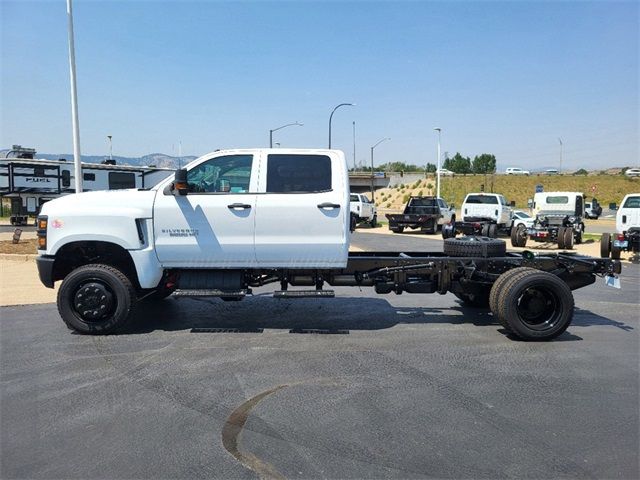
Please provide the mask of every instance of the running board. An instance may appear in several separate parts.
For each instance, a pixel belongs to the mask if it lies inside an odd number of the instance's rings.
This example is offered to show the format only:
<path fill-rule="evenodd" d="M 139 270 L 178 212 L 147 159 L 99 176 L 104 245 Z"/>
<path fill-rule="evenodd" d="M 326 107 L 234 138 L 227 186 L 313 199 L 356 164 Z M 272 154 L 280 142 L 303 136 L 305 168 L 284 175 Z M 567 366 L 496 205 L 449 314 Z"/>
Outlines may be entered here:
<path fill-rule="evenodd" d="M 332 290 L 276 290 L 273 295 L 274 298 L 334 298 L 336 293 Z"/>
<path fill-rule="evenodd" d="M 173 296 L 182 297 L 221 297 L 242 298 L 251 293 L 251 289 L 246 289 L 230 291 L 226 291 L 214 289 L 178 289 L 174 291 Z"/>

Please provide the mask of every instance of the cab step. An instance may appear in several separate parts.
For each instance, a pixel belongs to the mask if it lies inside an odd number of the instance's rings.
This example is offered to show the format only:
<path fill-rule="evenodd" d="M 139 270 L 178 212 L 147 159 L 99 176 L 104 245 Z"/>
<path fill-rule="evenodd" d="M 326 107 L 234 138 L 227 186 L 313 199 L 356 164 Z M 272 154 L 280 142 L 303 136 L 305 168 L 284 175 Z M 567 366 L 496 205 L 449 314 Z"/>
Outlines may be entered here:
<path fill-rule="evenodd" d="M 237 298 L 243 298 L 251 293 L 250 289 L 233 290 L 233 291 L 213 289 L 178 289 L 174 291 L 173 296 L 182 297 L 214 297 Z"/>
<path fill-rule="evenodd" d="M 334 298 L 336 293 L 332 290 L 278 290 L 274 292 L 273 297 L 276 298 Z"/>

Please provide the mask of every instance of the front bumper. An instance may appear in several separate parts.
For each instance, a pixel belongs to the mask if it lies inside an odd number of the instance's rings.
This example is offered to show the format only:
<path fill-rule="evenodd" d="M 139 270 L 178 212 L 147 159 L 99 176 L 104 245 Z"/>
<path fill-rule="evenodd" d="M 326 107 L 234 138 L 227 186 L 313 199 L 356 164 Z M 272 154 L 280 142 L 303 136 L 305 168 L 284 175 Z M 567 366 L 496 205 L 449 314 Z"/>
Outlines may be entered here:
<path fill-rule="evenodd" d="M 40 280 L 46 287 L 50 288 L 54 288 L 53 271 L 55 257 L 51 256 L 37 256 L 36 261 L 37 267 Z"/>

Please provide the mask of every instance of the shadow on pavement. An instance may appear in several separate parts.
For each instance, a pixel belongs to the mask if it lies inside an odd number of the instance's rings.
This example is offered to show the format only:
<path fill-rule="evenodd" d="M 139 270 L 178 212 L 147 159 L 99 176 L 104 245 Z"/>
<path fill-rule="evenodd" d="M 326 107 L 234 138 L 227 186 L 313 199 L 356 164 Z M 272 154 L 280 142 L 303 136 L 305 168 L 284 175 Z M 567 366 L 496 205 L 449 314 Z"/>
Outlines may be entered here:
<path fill-rule="evenodd" d="M 328 301 L 321 299 L 300 299 L 292 300 L 274 299 L 266 295 L 257 295 L 238 302 L 225 302 L 216 298 L 171 298 L 155 303 L 142 303 L 137 314 L 137 318 L 124 334 L 140 334 L 157 330 L 170 331 L 193 329 L 249 330 L 270 329 L 298 330 L 379 330 L 391 328 L 399 324 L 457 324 L 470 323 L 479 327 L 490 327 L 495 328 L 500 326 L 488 309 L 469 308 L 456 300 L 448 307 L 395 307 L 385 299 L 355 298 L 335 298 Z M 576 308 L 576 312 L 572 326 L 585 327 L 596 325 L 614 326 L 625 331 L 634 330 L 629 325 L 600 316 L 589 311 Z M 561 341 L 582 340 L 578 336 L 566 333 L 557 339 Z M 508 333 L 500 328 L 503 333 Z"/>

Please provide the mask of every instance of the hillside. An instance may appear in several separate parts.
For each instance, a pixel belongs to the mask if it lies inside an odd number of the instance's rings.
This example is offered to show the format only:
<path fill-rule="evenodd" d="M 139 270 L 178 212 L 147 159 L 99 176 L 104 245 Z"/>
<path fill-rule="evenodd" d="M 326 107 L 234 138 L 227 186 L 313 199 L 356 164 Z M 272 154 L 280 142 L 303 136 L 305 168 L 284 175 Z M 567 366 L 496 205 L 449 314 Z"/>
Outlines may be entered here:
<path fill-rule="evenodd" d="M 563 175 L 553 176 L 540 175 L 522 176 L 490 175 L 486 177 L 482 175 L 471 175 L 463 176 L 457 175 L 453 177 L 441 177 L 441 196 L 449 202 L 459 206 L 467 193 L 480 191 L 481 184 L 485 184 L 485 192 L 501 193 L 510 201 L 515 200 L 517 208 L 526 208 L 528 199 L 533 198 L 536 184 L 542 184 L 545 191 L 579 191 L 584 193 L 589 199 L 595 196 L 604 207 L 613 202 L 619 204 L 623 197 L 629 193 L 640 192 L 640 178 L 630 178 L 619 175 L 600 175 L 578 176 Z M 379 207 L 395 210 L 402 209 L 409 195 L 435 195 L 435 178 L 431 175 L 425 179 L 409 184 L 403 184 L 393 188 L 388 188 L 376 191 L 376 203 Z M 592 193 L 592 186 L 596 186 L 595 193 Z"/>

